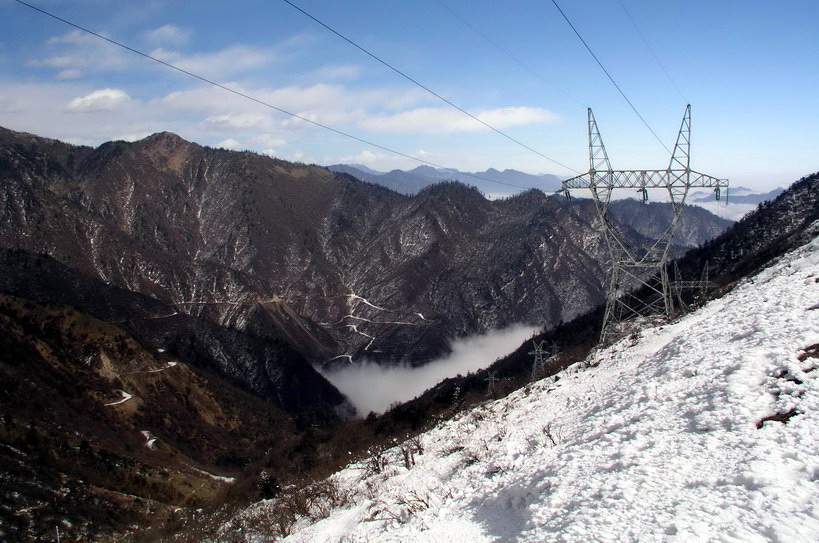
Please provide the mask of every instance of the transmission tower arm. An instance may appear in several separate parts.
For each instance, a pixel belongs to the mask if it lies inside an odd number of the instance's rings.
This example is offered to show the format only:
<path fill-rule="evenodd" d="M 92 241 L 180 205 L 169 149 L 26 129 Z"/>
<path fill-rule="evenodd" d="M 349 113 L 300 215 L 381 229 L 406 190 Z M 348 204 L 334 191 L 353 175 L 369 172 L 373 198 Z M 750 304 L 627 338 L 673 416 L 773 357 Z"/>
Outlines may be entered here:
<path fill-rule="evenodd" d="M 602 342 L 624 335 L 627 321 L 661 313 L 670 318 L 674 310 L 672 288 L 678 289 L 689 285 L 682 283 L 673 286 L 668 279 L 667 261 L 675 232 L 680 222 L 688 192 L 693 188 L 712 188 L 718 199 L 722 188 L 728 188 L 728 180 L 690 170 L 691 118 L 691 106 L 687 105 L 668 168 L 661 170 L 612 170 L 593 112 L 588 109 L 589 150 L 590 167 L 588 172 L 563 181 L 562 188 L 568 198 L 570 189 L 588 189 L 594 201 L 602 233 L 608 249 L 611 271 L 607 292 L 607 301 L 601 335 Z M 648 189 L 665 189 L 672 205 L 673 213 L 671 222 L 650 247 L 638 250 L 630 245 L 627 239 L 609 219 L 608 207 L 615 189 L 637 189 L 645 202 L 648 196 Z M 641 297 L 632 295 L 641 290 L 648 295 Z"/>
<path fill-rule="evenodd" d="M 591 189 L 593 185 L 598 186 L 603 184 L 613 189 L 618 188 L 645 189 L 658 188 L 663 189 L 672 186 L 687 186 L 691 188 L 728 188 L 728 180 L 718 178 L 698 172 L 689 170 L 689 178 L 684 180 L 677 170 L 610 170 L 606 175 L 598 176 L 593 180 L 588 173 L 577 176 L 563 181 L 563 189 Z"/>

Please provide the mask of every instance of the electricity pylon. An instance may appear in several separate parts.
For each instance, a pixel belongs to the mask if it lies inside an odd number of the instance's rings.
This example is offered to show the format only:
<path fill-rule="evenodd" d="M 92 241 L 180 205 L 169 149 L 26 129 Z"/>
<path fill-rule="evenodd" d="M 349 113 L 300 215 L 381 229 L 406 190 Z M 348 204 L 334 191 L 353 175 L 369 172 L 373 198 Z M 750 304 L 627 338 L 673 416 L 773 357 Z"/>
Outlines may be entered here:
<path fill-rule="evenodd" d="M 590 167 L 589 172 L 563 181 L 562 188 L 566 196 L 570 197 L 569 189 L 589 189 L 592 194 L 601 228 L 609 253 L 610 267 L 606 307 L 600 339 L 601 343 L 612 342 L 628 334 L 632 323 L 638 318 L 661 314 L 670 318 L 674 310 L 673 295 L 669 281 L 667 266 L 669 251 L 683 212 L 685 200 L 691 188 L 712 188 L 719 200 L 721 189 L 728 187 L 728 181 L 690 170 L 691 105 L 687 105 L 668 168 L 664 170 L 613 170 L 591 109 L 588 109 L 588 123 Z M 671 202 L 673 213 L 671 222 L 658 239 L 647 248 L 639 249 L 631 246 L 625 237 L 609 219 L 608 208 L 615 189 L 637 189 L 645 203 L 648 199 L 648 189 L 666 189 Z"/>
<path fill-rule="evenodd" d="M 497 371 L 487 371 L 487 377 L 485 380 L 488 384 L 487 393 L 492 395 L 495 391 L 495 384 L 500 380 L 497 376 Z"/>
<path fill-rule="evenodd" d="M 528 353 L 535 356 L 531 372 L 531 380 L 535 380 L 544 376 L 547 362 L 556 356 L 557 352 L 557 345 L 553 341 L 548 351 L 544 348 L 545 340 L 538 342 L 533 340 L 534 350 Z"/>
<path fill-rule="evenodd" d="M 708 262 L 706 261 L 700 280 L 683 280 L 676 261 L 674 264 L 674 280 L 671 285 L 676 299 L 682 313 L 688 313 L 690 308 L 683 298 L 683 291 L 687 290 L 692 291 L 699 291 L 700 295 L 706 292 L 707 289 L 713 286 L 713 283 L 709 281 L 709 273 Z"/>

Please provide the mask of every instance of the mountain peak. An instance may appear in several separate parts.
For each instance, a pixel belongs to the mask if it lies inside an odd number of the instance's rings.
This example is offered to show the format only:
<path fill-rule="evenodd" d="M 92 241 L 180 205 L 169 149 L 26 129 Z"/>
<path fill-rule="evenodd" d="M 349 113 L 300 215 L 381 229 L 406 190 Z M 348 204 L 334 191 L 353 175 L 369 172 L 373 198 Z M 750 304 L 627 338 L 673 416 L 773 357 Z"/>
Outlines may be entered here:
<path fill-rule="evenodd" d="M 437 169 L 427 165 L 422 165 L 408 171 L 408 172 L 424 175 L 434 174 L 438 172 Z"/>
<path fill-rule="evenodd" d="M 141 140 L 140 143 L 169 147 L 176 147 L 182 145 L 189 145 L 189 142 L 173 132 L 165 131 L 161 132 L 155 133 Z"/>

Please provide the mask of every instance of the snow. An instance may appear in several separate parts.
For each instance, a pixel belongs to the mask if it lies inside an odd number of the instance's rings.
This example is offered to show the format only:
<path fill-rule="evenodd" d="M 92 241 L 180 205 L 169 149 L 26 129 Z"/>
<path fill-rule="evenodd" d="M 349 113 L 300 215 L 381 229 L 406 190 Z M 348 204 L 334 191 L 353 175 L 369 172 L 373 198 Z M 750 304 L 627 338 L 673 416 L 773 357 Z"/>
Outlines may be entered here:
<path fill-rule="evenodd" d="M 386 309 L 382 307 L 373 304 L 368 300 L 362 297 L 355 294 L 356 293 L 352 293 L 346 296 L 351 303 L 354 300 L 358 300 L 371 307 L 378 310 L 386 311 Z"/>
<path fill-rule="evenodd" d="M 819 342 L 819 241 L 814 240 L 716 301 L 673 324 L 648 329 L 609 348 L 598 351 L 553 378 L 544 379 L 497 401 L 487 402 L 419 436 L 424 449 L 411 469 L 405 469 L 397 447 L 386 452 L 393 461 L 380 474 L 364 469 L 366 460 L 350 466 L 330 478 L 352 496 L 348 504 L 334 509 L 322 520 L 302 518 L 286 541 L 459 542 L 522 541 L 759 542 L 815 542 L 819 534 L 819 360 L 805 351 Z M 244 516 L 260 515 L 276 502 L 256 503 Z M 271 534 L 256 535 L 254 541 L 275 540 Z"/>
<path fill-rule="evenodd" d="M 145 446 L 149 449 L 154 449 L 155 447 L 156 437 L 149 431 L 145 430 L 140 432 L 146 440 Z"/>
<path fill-rule="evenodd" d="M 214 480 L 229 484 L 233 483 L 237 480 L 233 477 L 228 477 L 216 475 L 207 471 L 194 467 L 188 464 L 185 464 L 188 468 L 195 472 L 208 477 Z"/>
<path fill-rule="evenodd" d="M 138 371 L 126 372 L 121 375 L 141 374 L 145 374 L 158 373 L 163 372 L 178 365 L 178 361 L 168 361 L 166 365 L 160 368 L 151 370 Z"/>
<path fill-rule="evenodd" d="M 134 396 L 122 390 L 116 390 L 122 395 L 121 399 L 113 402 L 104 404 L 106 406 L 112 406 L 121 404 L 126 402 Z"/>
<path fill-rule="evenodd" d="M 342 358 L 346 358 L 348 362 L 348 363 L 352 363 L 353 359 L 352 355 L 342 354 L 344 355 L 339 355 L 328 360 L 328 362 L 331 362 L 338 359 Z"/>

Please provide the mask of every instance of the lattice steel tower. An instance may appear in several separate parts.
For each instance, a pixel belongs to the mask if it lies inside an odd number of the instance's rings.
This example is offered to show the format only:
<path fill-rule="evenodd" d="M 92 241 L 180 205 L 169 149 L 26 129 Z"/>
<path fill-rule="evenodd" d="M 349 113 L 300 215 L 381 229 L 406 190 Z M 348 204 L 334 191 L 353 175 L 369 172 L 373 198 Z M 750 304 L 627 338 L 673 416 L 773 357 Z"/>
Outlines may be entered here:
<path fill-rule="evenodd" d="M 607 301 L 600 339 L 602 344 L 614 341 L 628 334 L 634 321 L 642 317 L 660 314 L 670 318 L 674 310 L 673 294 L 668 275 L 667 264 L 670 247 L 682 215 L 687 194 L 691 188 L 713 188 L 718 200 L 721 189 L 728 186 L 728 181 L 690 170 L 691 105 L 687 105 L 669 166 L 664 170 L 613 170 L 591 109 L 588 109 L 588 122 L 590 169 L 588 173 L 563 181 L 562 188 L 568 198 L 570 189 L 590 189 L 595 204 L 601 230 L 608 248 L 611 268 L 607 292 Z M 648 200 L 648 189 L 665 189 L 670 197 L 673 213 L 671 223 L 655 242 L 646 249 L 632 247 L 625 237 L 609 219 L 608 210 L 615 189 L 638 189 L 644 202 Z"/>

